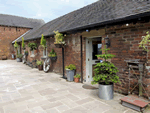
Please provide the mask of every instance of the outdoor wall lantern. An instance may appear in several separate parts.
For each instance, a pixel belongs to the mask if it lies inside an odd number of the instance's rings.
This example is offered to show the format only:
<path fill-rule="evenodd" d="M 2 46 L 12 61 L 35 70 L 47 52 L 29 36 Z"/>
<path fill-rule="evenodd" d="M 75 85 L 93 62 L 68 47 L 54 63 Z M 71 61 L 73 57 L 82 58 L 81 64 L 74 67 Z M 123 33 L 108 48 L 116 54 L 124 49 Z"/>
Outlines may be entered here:
<path fill-rule="evenodd" d="M 110 48 L 110 40 L 107 35 L 105 38 L 105 43 L 108 49 L 109 46 Z"/>
<path fill-rule="evenodd" d="M 86 31 L 87 32 L 89 32 L 88 28 Z"/>

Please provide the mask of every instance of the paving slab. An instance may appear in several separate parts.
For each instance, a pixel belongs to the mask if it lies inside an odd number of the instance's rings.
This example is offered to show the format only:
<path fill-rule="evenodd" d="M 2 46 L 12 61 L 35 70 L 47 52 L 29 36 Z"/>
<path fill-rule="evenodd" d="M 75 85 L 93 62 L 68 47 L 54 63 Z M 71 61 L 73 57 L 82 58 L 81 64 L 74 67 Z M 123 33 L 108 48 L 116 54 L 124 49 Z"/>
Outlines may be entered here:
<path fill-rule="evenodd" d="M 0 59 L 0 113 L 138 113 L 138 112 L 125 107 L 120 104 L 120 98 L 124 97 L 125 96 L 117 93 L 114 93 L 114 99 L 109 101 L 107 101 L 99 99 L 98 95 L 98 91 L 96 88 L 94 89 L 84 89 L 83 86 L 84 85 L 89 83 L 83 83 L 68 82 L 64 79 L 61 79 L 62 75 L 57 74 L 52 72 L 46 73 L 42 71 L 38 71 L 38 69 L 29 67 L 21 62 L 17 62 L 14 60 L 9 60 L 1 61 Z M 148 108 L 145 112 L 145 113 L 149 113 L 150 109 Z M 94 85 L 94 87 L 97 87 L 97 85 Z"/>

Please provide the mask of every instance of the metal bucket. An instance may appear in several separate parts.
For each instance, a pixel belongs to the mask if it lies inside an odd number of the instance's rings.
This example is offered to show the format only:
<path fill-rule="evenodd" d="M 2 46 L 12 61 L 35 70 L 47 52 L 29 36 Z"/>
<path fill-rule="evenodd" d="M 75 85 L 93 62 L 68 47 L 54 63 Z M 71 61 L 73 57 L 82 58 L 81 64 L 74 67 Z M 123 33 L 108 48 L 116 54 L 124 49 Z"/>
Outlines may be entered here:
<path fill-rule="evenodd" d="M 67 80 L 69 81 L 73 81 L 74 79 L 75 70 L 66 70 L 67 74 Z"/>
<path fill-rule="evenodd" d="M 100 99 L 109 100 L 113 99 L 114 94 L 113 91 L 113 82 L 111 85 L 107 85 L 99 84 L 99 97 Z"/>
<path fill-rule="evenodd" d="M 12 54 L 12 59 L 14 59 L 14 54 Z"/>
<path fill-rule="evenodd" d="M 16 62 L 22 62 L 22 59 L 20 58 L 15 59 L 18 61 Z"/>

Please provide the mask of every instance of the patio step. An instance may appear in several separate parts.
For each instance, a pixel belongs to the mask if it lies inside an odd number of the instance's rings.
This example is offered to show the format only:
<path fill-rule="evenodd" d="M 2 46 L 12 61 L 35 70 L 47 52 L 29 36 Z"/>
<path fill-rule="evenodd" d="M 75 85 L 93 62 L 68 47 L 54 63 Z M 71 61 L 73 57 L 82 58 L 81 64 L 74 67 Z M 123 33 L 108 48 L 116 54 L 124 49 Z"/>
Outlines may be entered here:
<path fill-rule="evenodd" d="M 121 103 L 122 105 L 130 108 L 140 112 L 143 112 L 147 106 L 148 106 L 149 102 L 147 102 L 144 100 L 137 97 L 131 96 L 126 96 L 120 99 L 121 101 Z"/>

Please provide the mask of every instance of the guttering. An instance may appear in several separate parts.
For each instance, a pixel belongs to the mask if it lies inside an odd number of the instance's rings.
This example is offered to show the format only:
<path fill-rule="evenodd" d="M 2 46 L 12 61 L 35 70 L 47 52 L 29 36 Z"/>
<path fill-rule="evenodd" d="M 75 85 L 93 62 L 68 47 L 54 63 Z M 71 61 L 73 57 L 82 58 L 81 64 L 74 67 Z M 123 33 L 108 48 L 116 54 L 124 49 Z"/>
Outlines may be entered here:
<path fill-rule="evenodd" d="M 81 49 L 81 83 L 83 83 L 83 64 L 82 55 L 83 57 L 82 52 L 82 36 L 80 36 Z"/>

